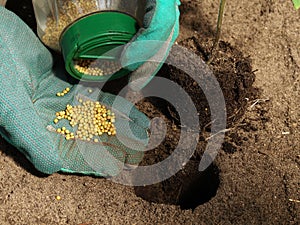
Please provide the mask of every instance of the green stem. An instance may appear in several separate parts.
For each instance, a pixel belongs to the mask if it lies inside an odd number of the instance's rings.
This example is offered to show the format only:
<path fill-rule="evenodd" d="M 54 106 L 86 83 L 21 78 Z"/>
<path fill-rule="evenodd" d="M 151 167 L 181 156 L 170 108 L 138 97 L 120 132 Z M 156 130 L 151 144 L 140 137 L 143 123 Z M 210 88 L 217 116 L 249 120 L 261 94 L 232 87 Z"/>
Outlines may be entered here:
<path fill-rule="evenodd" d="M 207 62 L 209 65 L 213 59 L 214 55 L 215 52 L 218 46 L 220 38 L 221 32 L 221 28 L 224 12 L 224 11 L 226 0 L 220 0 L 220 4 L 219 8 L 218 17 L 217 25 L 216 34 L 214 41 L 213 46 L 211 50 L 209 58 Z"/>

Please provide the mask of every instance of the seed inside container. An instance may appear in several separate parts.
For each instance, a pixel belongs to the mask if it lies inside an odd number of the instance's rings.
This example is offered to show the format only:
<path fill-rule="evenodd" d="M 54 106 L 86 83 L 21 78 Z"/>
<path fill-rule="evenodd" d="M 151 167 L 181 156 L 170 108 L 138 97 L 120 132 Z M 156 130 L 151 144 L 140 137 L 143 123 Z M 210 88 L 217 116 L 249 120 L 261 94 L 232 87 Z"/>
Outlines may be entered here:
<path fill-rule="evenodd" d="M 57 18 L 50 16 L 47 19 L 45 33 L 42 38 L 42 41 L 51 48 L 60 51 L 59 43 L 59 39 L 61 34 L 67 26 L 79 18 L 91 13 L 98 11 L 97 1 L 93 0 L 94 1 L 88 0 L 63 0 L 65 1 L 60 1 L 61 7 L 59 7 L 58 12 Z"/>
<path fill-rule="evenodd" d="M 120 63 L 117 62 L 112 60 L 103 60 L 99 59 L 95 60 L 85 59 L 81 59 L 79 60 L 75 60 L 74 63 L 74 68 L 79 72 L 85 75 L 96 76 L 102 76 L 109 75 L 113 74 L 121 69 L 121 67 Z"/>

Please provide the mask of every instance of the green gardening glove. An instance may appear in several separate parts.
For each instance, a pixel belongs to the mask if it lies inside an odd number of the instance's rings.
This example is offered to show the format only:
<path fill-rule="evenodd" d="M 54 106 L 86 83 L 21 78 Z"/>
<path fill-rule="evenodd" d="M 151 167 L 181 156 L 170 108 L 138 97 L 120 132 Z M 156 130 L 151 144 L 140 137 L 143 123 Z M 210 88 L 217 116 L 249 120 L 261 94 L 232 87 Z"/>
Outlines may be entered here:
<path fill-rule="evenodd" d="M 143 26 L 131 41 L 125 48 L 121 57 L 122 66 L 134 72 L 130 75 L 129 83 L 134 90 L 138 90 L 144 87 L 155 75 L 161 67 L 167 56 L 171 47 L 175 41 L 179 33 L 179 17 L 180 13 L 178 7 L 180 4 L 180 0 L 146 0 L 146 12 L 143 23 Z"/>
<path fill-rule="evenodd" d="M 97 87 L 90 88 L 80 84 L 72 85 L 66 81 L 69 76 L 63 69 L 63 65 L 58 65 L 53 69 L 53 57 L 26 24 L 14 14 L 0 6 L 0 131 L 1 136 L 23 153 L 39 171 L 49 174 L 59 171 L 74 173 L 89 174 L 101 176 L 115 176 L 127 165 L 137 165 L 143 157 L 143 151 L 148 142 L 148 133 L 149 121 L 147 117 L 136 109 L 132 104 L 120 97 L 101 92 Z M 112 111 L 115 115 L 115 124 L 117 135 L 113 136 L 106 134 L 97 136 L 97 141 L 77 138 L 66 141 L 67 136 L 58 132 L 60 128 L 64 127 L 72 132 L 76 132 L 76 127 L 70 126 L 69 121 L 65 119 L 54 121 L 56 112 L 64 110 L 67 104 L 75 106 L 82 100 L 98 101 Z M 70 88 L 69 92 L 62 97 L 55 96 L 66 88 Z M 89 123 L 88 119 L 82 123 Z"/>

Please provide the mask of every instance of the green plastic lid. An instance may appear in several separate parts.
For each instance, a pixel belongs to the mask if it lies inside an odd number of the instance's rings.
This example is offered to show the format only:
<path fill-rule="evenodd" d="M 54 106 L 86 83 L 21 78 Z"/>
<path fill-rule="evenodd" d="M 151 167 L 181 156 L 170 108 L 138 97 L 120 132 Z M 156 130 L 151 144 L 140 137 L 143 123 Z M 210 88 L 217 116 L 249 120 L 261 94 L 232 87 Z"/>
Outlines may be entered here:
<path fill-rule="evenodd" d="M 65 67 L 69 74 L 77 79 L 85 81 L 105 81 L 115 79 L 126 75 L 130 72 L 120 66 L 119 59 L 124 45 L 129 42 L 139 29 L 139 25 L 135 18 L 125 13 L 113 11 L 102 11 L 100 12 L 94 13 L 81 18 L 70 25 L 62 34 L 60 40 L 60 44 L 65 62 Z M 90 62 L 100 68 L 101 72 L 103 70 L 106 75 L 86 75 L 87 71 L 78 70 L 78 62 L 83 63 L 83 67 L 90 64 L 84 62 Z M 119 67 L 114 66 L 115 72 L 110 69 L 111 65 L 118 65 Z"/>

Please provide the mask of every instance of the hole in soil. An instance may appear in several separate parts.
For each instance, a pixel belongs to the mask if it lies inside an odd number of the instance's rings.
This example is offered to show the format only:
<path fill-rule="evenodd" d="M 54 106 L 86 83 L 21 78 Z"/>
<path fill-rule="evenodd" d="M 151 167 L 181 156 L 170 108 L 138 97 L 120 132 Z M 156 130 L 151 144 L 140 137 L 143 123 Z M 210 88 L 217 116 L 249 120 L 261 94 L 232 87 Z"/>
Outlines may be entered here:
<path fill-rule="evenodd" d="M 213 164 L 206 169 L 205 171 L 201 172 L 198 171 L 199 161 L 192 160 L 180 171 L 174 176 L 162 182 L 155 184 L 143 187 L 135 187 L 135 191 L 136 195 L 142 198 L 147 201 L 157 203 L 163 204 L 167 204 L 180 205 L 181 209 L 190 209 L 194 210 L 198 206 L 207 202 L 215 196 L 220 183 L 219 176 L 219 171 L 217 166 Z"/>

